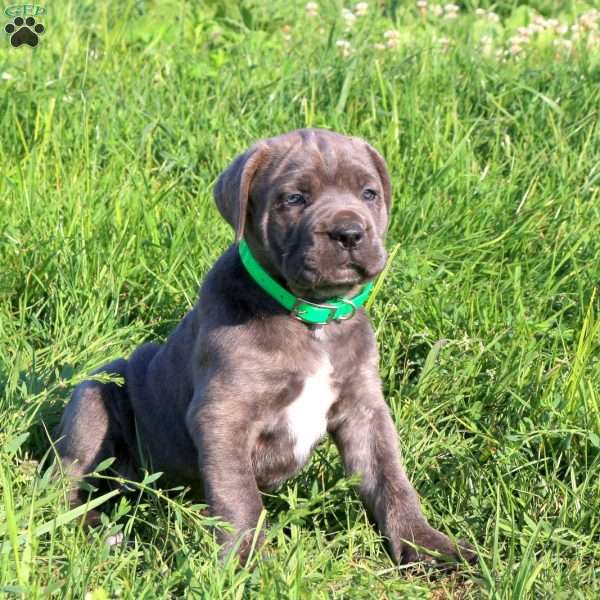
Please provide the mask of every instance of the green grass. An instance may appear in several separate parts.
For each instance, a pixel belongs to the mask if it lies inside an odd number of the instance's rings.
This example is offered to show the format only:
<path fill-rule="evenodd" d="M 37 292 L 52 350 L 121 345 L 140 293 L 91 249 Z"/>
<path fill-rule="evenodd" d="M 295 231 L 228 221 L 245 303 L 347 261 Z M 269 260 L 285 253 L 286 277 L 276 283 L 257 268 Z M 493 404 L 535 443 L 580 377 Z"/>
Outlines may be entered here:
<path fill-rule="evenodd" d="M 346 35 L 336 2 L 322 2 L 320 23 L 306 17 L 302 2 L 245 3 L 240 11 L 235 2 L 67 1 L 51 5 L 41 46 L 13 49 L 4 39 L 0 56 L 0 596 L 34 598 L 165 598 L 169 597 L 238 598 L 597 598 L 600 594 L 600 124 L 600 49 L 576 43 L 570 55 L 541 38 L 517 58 L 486 57 L 479 49 L 479 37 L 490 34 L 499 48 L 532 14 L 507 0 L 495 6 L 503 21 L 494 26 L 474 17 L 475 2 L 466 2 L 457 21 L 421 20 L 412 3 L 388 2 L 385 9 L 375 7 Z M 325 127 L 365 137 L 388 158 L 396 196 L 387 246 L 398 249 L 370 312 L 377 331 L 385 392 L 398 427 L 406 466 L 432 524 L 479 547 L 481 564 L 449 574 L 394 567 L 343 473 L 334 447 L 324 443 L 302 475 L 265 499 L 270 530 L 266 557 L 255 556 L 252 571 L 219 566 L 211 522 L 183 492 L 163 492 L 158 478 L 128 498 L 118 498 L 102 529 L 87 539 L 65 501 L 65 484 L 40 463 L 49 449 L 47 433 L 56 423 L 73 386 L 98 364 L 129 353 L 145 339 L 163 339 L 194 302 L 199 282 L 233 236 L 212 205 L 211 186 L 233 156 L 257 139 L 303 126 Z M 375 50 L 371 46 L 393 27 L 401 32 L 399 49 Z M 127 545 L 109 553 L 102 541 L 108 531 L 124 530 Z M 565 1 L 558 16 L 570 22 L 585 9 L 584 3 Z M 547 16 L 557 16 L 556 3 L 542 0 L 532 4 Z M 334 42 L 348 38 L 355 51 L 342 59 Z M 452 40 L 446 53 L 435 36 Z M 281 33 L 290 24 L 289 41 Z"/>

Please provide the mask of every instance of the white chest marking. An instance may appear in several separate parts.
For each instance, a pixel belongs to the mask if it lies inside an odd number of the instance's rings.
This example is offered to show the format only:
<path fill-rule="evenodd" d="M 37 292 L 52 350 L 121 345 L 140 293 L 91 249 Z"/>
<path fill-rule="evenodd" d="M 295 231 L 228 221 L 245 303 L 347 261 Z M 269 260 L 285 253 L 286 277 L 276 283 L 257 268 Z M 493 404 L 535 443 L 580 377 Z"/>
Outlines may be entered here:
<path fill-rule="evenodd" d="M 326 416 L 329 409 L 335 398 L 332 382 L 332 375 L 333 369 L 330 360 L 326 356 L 317 371 L 305 379 L 301 393 L 288 407 L 286 413 L 290 436 L 294 442 L 294 455 L 299 464 L 304 464 L 308 458 L 313 447 L 326 432 L 327 421 Z"/>

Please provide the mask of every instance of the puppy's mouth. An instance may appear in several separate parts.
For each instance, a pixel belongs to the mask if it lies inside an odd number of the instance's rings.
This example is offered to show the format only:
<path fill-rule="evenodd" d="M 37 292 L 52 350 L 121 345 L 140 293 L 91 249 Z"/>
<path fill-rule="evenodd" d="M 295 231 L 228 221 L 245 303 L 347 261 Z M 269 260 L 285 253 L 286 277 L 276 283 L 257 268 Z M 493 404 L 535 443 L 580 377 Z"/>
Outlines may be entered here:
<path fill-rule="evenodd" d="M 332 273 L 325 274 L 314 268 L 306 267 L 292 280 L 288 280 L 288 287 L 296 296 L 309 300 L 320 301 L 337 297 L 350 297 L 359 293 L 361 287 L 374 278 L 382 269 L 373 272 L 361 266 L 352 264 L 337 269 Z"/>

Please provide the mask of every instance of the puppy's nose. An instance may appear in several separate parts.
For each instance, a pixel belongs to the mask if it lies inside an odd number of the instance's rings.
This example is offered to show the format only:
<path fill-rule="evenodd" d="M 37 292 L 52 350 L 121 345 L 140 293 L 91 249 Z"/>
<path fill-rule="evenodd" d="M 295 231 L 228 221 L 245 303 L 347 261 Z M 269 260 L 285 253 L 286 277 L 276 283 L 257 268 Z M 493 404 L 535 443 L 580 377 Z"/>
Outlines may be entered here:
<path fill-rule="evenodd" d="M 340 242 L 345 248 L 350 249 L 357 247 L 361 242 L 365 234 L 365 229 L 360 223 L 346 223 L 333 228 L 328 234 L 332 240 Z"/>

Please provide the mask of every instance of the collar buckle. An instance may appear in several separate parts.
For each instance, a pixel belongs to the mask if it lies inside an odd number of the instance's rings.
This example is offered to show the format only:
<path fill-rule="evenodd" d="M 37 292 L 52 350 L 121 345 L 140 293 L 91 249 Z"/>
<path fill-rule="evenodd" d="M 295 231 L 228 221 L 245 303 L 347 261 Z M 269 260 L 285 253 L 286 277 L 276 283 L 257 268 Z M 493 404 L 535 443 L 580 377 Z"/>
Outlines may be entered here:
<path fill-rule="evenodd" d="M 317 325 L 325 325 L 331 322 L 335 317 L 337 311 L 337 307 L 331 305 L 314 303 L 297 297 L 290 312 L 290 313 L 294 318 L 302 322 L 308 322 Z M 308 305 L 312 307 L 329 311 L 329 313 L 326 320 L 318 322 L 312 320 L 306 321 L 301 315 L 302 312 L 301 307 L 303 305 Z"/>

